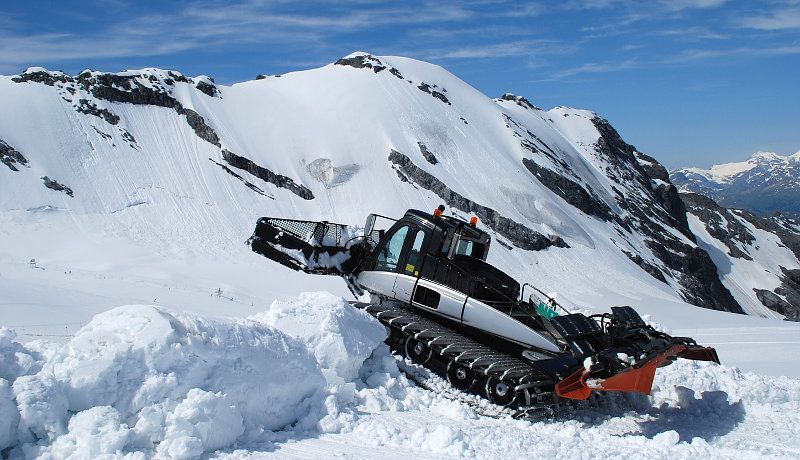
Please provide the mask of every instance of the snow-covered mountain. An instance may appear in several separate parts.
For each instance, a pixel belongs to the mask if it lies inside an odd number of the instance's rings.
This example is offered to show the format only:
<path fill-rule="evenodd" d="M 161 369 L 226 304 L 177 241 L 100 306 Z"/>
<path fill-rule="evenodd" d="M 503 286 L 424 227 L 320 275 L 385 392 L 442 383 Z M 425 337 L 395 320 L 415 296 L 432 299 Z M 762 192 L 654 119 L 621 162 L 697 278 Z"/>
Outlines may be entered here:
<path fill-rule="evenodd" d="M 624 142 L 610 124 L 592 112 L 565 108 L 542 111 L 522 97 L 507 95 L 493 101 L 438 66 L 400 57 L 377 57 L 356 53 L 323 68 L 224 86 L 208 78 L 155 69 L 113 73 L 86 71 L 74 77 L 40 68 L 0 79 L 0 365 L 0 458 L 316 458 L 334 455 L 358 458 L 560 458 L 573 456 L 695 458 L 795 458 L 798 448 L 800 386 L 796 348 L 799 325 L 774 319 L 793 314 L 777 298 L 791 303 L 790 284 L 797 269 L 796 221 L 776 218 L 765 222 L 677 192 L 662 165 Z M 369 211 L 395 216 L 409 207 L 431 209 L 445 201 L 456 215 L 477 214 L 495 237 L 489 261 L 547 291 L 563 304 L 589 312 L 608 311 L 608 306 L 630 304 L 660 328 L 717 348 L 724 365 L 681 360 L 657 372 L 652 395 L 611 395 L 598 407 L 577 409 L 566 417 L 532 422 L 510 420 L 506 412 L 454 390 L 434 375 L 421 388 L 403 374 L 425 371 L 392 356 L 382 341 L 386 329 L 336 295 L 300 292 L 322 290 L 349 295 L 341 279 L 299 274 L 254 254 L 245 244 L 258 217 L 267 215 L 361 223 Z"/>
<path fill-rule="evenodd" d="M 760 217 L 746 210 L 724 208 L 706 196 L 692 193 L 680 193 L 687 208 L 690 226 L 696 235 L 699 245 L 707 250 L 716 264 L 723 283 L 749 314 L 764 314 L 761 307 L 765 306 L 790 320 L 800 321 L 800 270 L 793 268 L 800 257 L 800 221 L 780 214 L 766 217 Z"/>
<path fill-rule="evenodd" d="M 188 78 L 176 72 L 154 69 L 108 73 L 87 70 L 74 77 L 36 67 L 12 77 L 0 77 L 0 95 L 5 109 L 0 116 L 0 154 L 2 158 L 0 208 L 9 225 L 30 236 L 31 229 L 51 228 L 66 236 L 75 231 L 112 235 L 166 254 L 247 259 L 242 243 L 250 234 L 257 216 L 266 215 L 360 223 L 369 211 L 396 216 L 408 208 L 431 209 L 443 202 L 457 215 L 476 214 L 497 238 L 492 261 L 518 277 L 570 296 L 577 304 L 591 308 L 656 294 L 712 309 L 772 315 L 762 304 L 743 305 L 722 282 L 714 261 L 696 240 L 680 198 L 665 168 L 624 141 L 610 124 L 593 112 L 560 107 L 545 112 L 524 98 L 508 94 L 493 100 L 438 66 L 406 58 L 355 53 L 323 68 L 266 77 L 229 86 L 216 85 L 210 77 Z M 608 286 L 625 286 L 624 295 Z M 800 268 L 796 259 L 785 268 Z"/>
<path fill-rule="evenodd" d="M 712 198 L 723 206 L 747 209 L 759 213 L 769 213 L 775 211 L 795 213 L 800 212 L 800 151 L 787 157 L 771 152 L 757 152 L 749 159 L 743 162 L 715 165 L 709 169 L 693 168 L 684 168 L 671 171 L 670 176 L 673 183 L 679 187 L 681 191 L 699 193 Z"/>

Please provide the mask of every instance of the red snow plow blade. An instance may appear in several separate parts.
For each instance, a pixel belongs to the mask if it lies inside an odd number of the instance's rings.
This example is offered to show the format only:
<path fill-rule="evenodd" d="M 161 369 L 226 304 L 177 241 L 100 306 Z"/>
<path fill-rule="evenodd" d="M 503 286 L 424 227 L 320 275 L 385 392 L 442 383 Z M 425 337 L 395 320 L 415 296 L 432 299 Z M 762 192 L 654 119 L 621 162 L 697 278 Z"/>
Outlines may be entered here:
<path fill-rule="evenodd" d="M 657 368 L 668 364 L 678 357 L 694 360 L 711 361 L 719 364 L 719 359 L 715 349 L 711 347 L 690 346 L 682 344 L 677 344 L 646 361 L 628 370 L 604 379 L 592 378 L 590 372 L 582 368 L 558 383 L 555 388 L 558 396 L 570 399 L 587 400 L 593 391 L 604 391 L 637 392 L 645 394 L 650 394 L 655 373 Z"/>

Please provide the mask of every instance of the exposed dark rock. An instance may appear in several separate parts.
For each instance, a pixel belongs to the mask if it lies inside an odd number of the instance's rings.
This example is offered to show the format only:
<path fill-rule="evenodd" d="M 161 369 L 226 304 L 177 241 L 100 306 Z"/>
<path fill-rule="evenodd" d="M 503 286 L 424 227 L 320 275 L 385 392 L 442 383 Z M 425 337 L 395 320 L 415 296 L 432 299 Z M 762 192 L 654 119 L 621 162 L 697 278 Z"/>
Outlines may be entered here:
<path fill-rule="evenodd" d="M 662 271 L 656 266 L 643 259 L 640 255 L 632 253 L 628 251 L 623 250 L 622 252 L 632 261 L 642 268 L 642 269 L 655 278 L 662 282 L 667 283 L 666 279 Z"/>
<path fill-rule="evenodd" d="M 588 192 L 579 184 L 561 175 L 539 165 L 533 161 L 527 158 L 523 158 L 522 161 L 525 167 L 544 185 L 568 203 L 577 208 L 586 214 L 595 216 L 605 221 L 613 220 L 613 215 L 612 210 L 602 201 Z"/>
<path fill-rule="evenodd" d="M 209 158 L 209 160 L 219 166 L 225 171 L 245 184 L 249 188 L 259 194 L 273 199 L 275 198 L 268 195 L 261 189 L 255 185 L 245 179 L 240 175 L 231 170 L 230 168 Z"/>
<path fill-rule="evenodd" d="M 51 179 L 47 176 L 40 178 L 43 180 L 45 187 L 57 191 L 62 192 L 66 194 L 71 197 L 73 197 L 73 193 L 72 189 Z"/>
<path fill-rule="evenodd" d="M 617 204 L 629 213 L 625 220 L 615 216 L 615 222 L 627 230 L 642 235 L 645 243 L 654 255 L 666 268 L 671 276 L 680 284 L 682 297 L 688 302 L 702 307 L 738 313 L 743 313 L 742 308 L 720 280 L 717 268 L 706 251 L 683 241 L 665 229 L 669 227 L 676 229 L 692 242 L 696 241 L 688 226 L 688 222 L 680 204 L 676 202 L 674 186 L 666 180 L 663 189 L 653 188 L 653 181 L 663 180 L 665 170 L 653 159 L 636 151 L 635 147 L 625 142 L 607 120 L 595 116 L 590 120 L 600 135 L 595 147 L 597 157 L 607 164 L 604 174 L 619 185 L 621 190 L 615 191 Z"/>
<path fill-rule="evenodd" d="M 691 240 L 696 241 L 695 236 L 690 230 L 686 214 L 686 208 L 684 203 L 679 196 L 677 188 L 670 181 L 669 173 L 664 166 L 659 163 L 653 158 L 636 150 L 635 155 L 638 163 L 650 179 L 657 184 L 654 188 L 655 195 L 666 209 L 670 216 L 674 219 L 677 224 L 677 229 Z"/>
<path fill-rule="evenodd" d="M 533 133 L 529 130 L 521 125 L 515 120 L 506 114 L 502 114 L 508 128 L 512 130 L 514 136 L 520 139 L 520 145 L 531 153 L 544 155 L 560 168 L 559 172 L 567 174 L 577 179 L 578 177 L 560 155 L 556 154 L 554 150 Z"/>
<path fill-rule="evenodd" d="M 438 163 L 438 161 L 434 154 L 428 150 L 427 146 L 423 143 L 422 142 L 418 142 L 419 149 L 426 160 L 428 162 L 433 165 L 439 164 Z"/>
<path fill-rule="evenodd" d="M 174 109 L 178 114 L 185 115 L 188 124 L 200 138 L 218 147 L 221 145 L 218 137 L 211 127 L 207 125 L 203 117 L 194 111 L 183 107 L 180 102 L 176 99 L 164 88 L 158 85 L 146 86 L 140 83 L 136 76 L 123 76 L 111 74 L 93 74 L 89 72 L 83 72 L 77 78 L 78 83 L 87 91 L 97 98 L 113 102 L 128 103 L 139 105 L 151 105 Z M 169 76 L 177 82 L 192 83 L 188 78 L 173 72 L 168 72 Z"/>
<path fill-rule="evenodd" d="M 111 74 L 93 74 L 89 72 L 83 72 L 76 78 L 79 84 L 96 98 L 110 101 L 143 105 L 152 105 L 174 109 L 180 113 L 183 108 L 180 103 L 161 87 L 149 87 L 141 84 L 135 76 L 123 76 Z M 178 74 L 169 74 L 175 79 Z"/>
<path fill-rule="evenodd" d="M 460 119 L 465 125 L 469 123 L 467 121 L 464 117 L 460 117 Z"/>
<path fill-rule="evenodd" d="M 799 286 L 800 286 L 800 269 L 788 269 L 781 267 L 785 277 L 791 282 Z"/>
<path fill-rule="evenodd" d="M 411 183 L 410 182 L 410 181 L 399 169 L 395 169 L 395 171 L 397 175 L 401 182 Z"/>
<path fill-rule="evenodd" d="M 760 289 L 754 289 L 757 298 L 764 306 L 785 316 L 787 320 L 794 321 L 800 321 L 799 312 L 790 304 L 775 293 L 768 290 Z"/>
<path fill-rule="evenodd" d="M 131 133 L 126 130 L 122 130 L 122 138 L 131 144 L 135 144 L 136 142 L 135 138 L 134 137 Z"/>
<path fill-rule="evenodd" d="M 424 82 L 417 86 L 421 91 L 429 94 L 435 98 L 449 105 L 452 105 L 448 99 L 443 93 L 436 90 L 432 88 L 430 84 Z M 447 90 L 441 89 L 445 92 Z M 436 85 L 432 86 L 436 88 Z"/>
<path fill-rule="evenodd" d="M 501 100 L 513 101 L 518 105 L 529 110 L 541 110 L 540 108 L 534 105 L 527 99 L 521 96 L 517 96 L 510 93 L 506 93 L 501 96 Z"/>
<path fill-rule="evenodd" d="M 396 77 L 402 80 L 404 79 L 400 71 L 397 69 L 393 67 L 391 67 L 388 71 Z"/>
<path fill-rule="evenodd" d="M 310 189 L 300 184 L 295 183 L 292 179 L 282 175 L 277 174 L 256 164 L 252 161 L 246 158 L 237 155 L 225 149 L 222 150 L 223 159 L 232 167 L 246 171 L 255 176 L 280 188 L 285 188 L 303 199 L 310 200 L 314 198 L 314 196 Z"/>
<path fill-rule="evenodd" d="M 0 161 L 13 171 L 19 171 L 16 165 L 27 166 L 28 160 L 18 151 L 1 139 L 0 140 Z"/>
<path fill-rule="evenodd" d="M 638 173 L 629 175 L 646 188 L 650 190 L 650 178 L 641 167 L 634 154 L 636 151 L 635 147 L 623 141 L 619 134 L 607 120 L 599 117 L 594 117 L 591 121 L 600 134 L 600 137 L 597 142 L 597 149 L 600 154 L 613 165 L 619 167 Z"/>
<path fill-rule="evenodd" d="M 759 229 L 767 231 L 778 236 L 782 244 L 791 250 L 797 259 L 800 260 L 800 233 L 792 231 L 782 224 L 780 217 L 769 217 L 763 218 L 745 210 L 737 209 L 733 211 Z"/>
<path fill-rule="evenodd" d="M 796 321 L 800 321 L 800 269 L 788 269 L 781 267 L 783 274 L 781 278 L 782 284 L 776 288 L 774 292 L 779 295 L 784 297 L 790 308 L 784 308 L 783 314 L 787 320 Z"/>
<path fill-rule="evenodd" d="M 115 125 L 119 122 L 120 118 L 105 108 L 101 109 L 96 106 L 93 102 L 85 99 L 80 99 L 76 110 L 81 113 L 93 115 L 103 119 L 110 124 Z"/>
<path fill-rule="evenodd" d="M 365 55 L 359 55 L 348 58 L 343 58 L 335 61 L 334 65 L 350 66 L 356 68 L 365 68 L 372 69 L 376 74 L 387 68 L 380 60 L 371 55 L 367 54 Z"/>
<path fill-rule="evenodd" d="M 183 75 L 176 72 L 170 71 L 169 70 L 168 74 L 172 79 L 178 82 L 187 83 L 192 83 L 191 79 L 188 78 Z"/>
<path fill-rule="evenodd" d="M 266 79 L 267 77 L 267 76 L 262 74 L 259 74 L 256 76 L 256 80 Z"/>
<path fill-rule="evenodd" d="M 565 248 L 569 247 L 562 238 L 554 235 L 548 237 L 501 215 L 494 210 L 476 203 L 453 191 L 435 177 L 413 164 L 409 157 L 392 149 L 388 158 L 399 170 L 409 180 L 423 188 L 436 194 L 450 207 L 478 216 L 482 222 L 516 246 L 528 250 L 542 250 L 552 246 Z"/>
<path fill-rule="evenodd" d="M 207 95 L 211 97 L 216 97 L 218 94 L 218 90 L 216 86 L 201 80 L 196 83 L 196 88 Z"/>
<path fill-rule="evenodd" d="M 26 71 L 22 75 L 12 78 L 12 81 L 17 83 L 32 82 L 41 83 L 50 86 L 54 86 L 57 82 L 66 83 L 74 81 L 73 78 L 60 72 L 55 74 L 43 71 L 30 72 Z"/>
<path fill-rule="evenodd" d="M 741 222 L 738 218 L 727 209 L 720 206 L 713 200 L 702 195 L 691 193 L 681 193 L 680 196 L 690 212 L 703 222 L 709 234 L 716 239 L 724 243 L 728 248 L 730 257 L 753 260 L 747 251 L 747 247 L 756 239 Z"/>
<path fill-rule="evenodd" d="M 102 131 L 96 127 L 92 125 L 92 127 L 95 131 L 97 134 L 106 139 L 112 139 L 112 135 L 106 133 Z"/>
<path fill-rule="evenodd" d="M 675 239 L 666 238 L 656 241 L 647 239 L 646 244 L 656 257 L 677 274 L 677 278 L 682 288 L 682 296 L 689 303 L 706 308 L 743 314 L 743 310 L 727 288 L 721 283 L 717 269 L 707 252 L 699 247 L 691 247 Z"/>
<path fill-rule="evenodd" d="M 652 180 L 660 180 L 669 183 L 670 181 L 669 174 L 665 167 L 659 163 L 653 158 L 641 152 L 635 151 L 634 155 L 642 169 L 646 172 L 647 176 Z"/>
<path fill-rule="evenodd" d="M 205 140 L 210 143 L 220 147 L 221 145 L 218 137 L 212 128 L 206 124 L 204 118 L 191 109 L 183 109 L 183 113 L 185 114 L 187 121 L 190 126 L 200 138 Z"/>

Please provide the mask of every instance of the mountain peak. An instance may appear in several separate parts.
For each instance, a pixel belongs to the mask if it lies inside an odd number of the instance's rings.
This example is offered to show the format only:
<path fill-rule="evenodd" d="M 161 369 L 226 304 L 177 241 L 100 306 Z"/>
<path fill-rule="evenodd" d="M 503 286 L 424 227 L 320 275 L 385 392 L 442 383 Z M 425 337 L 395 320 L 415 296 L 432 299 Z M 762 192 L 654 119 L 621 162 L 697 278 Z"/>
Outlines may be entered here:
<path fill-rule="evenodd" d="M 757 160 L 755 161 L 764 160 L 768 161 L 781 160 L 785 160 L 788 158 L 773 152 L 759 151 L 752 155 L 751 160 Z"/>
<path fill-rule="evenodd" d="M 800 152 L 787 156 L 765 151 L 760 151 L 755 153 L 746 161 L 715 165 L 708 169 L 696 168 L 682 168 L 672 172 L 672 181 L 682 189 L 708 196 L 726 206 L 740 207 L 760 212 L 783 211 L 799 211 L 797 203 L 800 202 L 800 188 L 797 184 L 800 177 L 800 169 L 796 166 L 800 158 Z"/>
<path fill-rule="evenodd" d="M 531 110 L 543 110 L 533 104 L 529 100 L 522 96 L 518 96 L 508 92 L 502 95 L 497 101 L 509 101 L 514 102 L 518 105 L 526 109 Z"/>

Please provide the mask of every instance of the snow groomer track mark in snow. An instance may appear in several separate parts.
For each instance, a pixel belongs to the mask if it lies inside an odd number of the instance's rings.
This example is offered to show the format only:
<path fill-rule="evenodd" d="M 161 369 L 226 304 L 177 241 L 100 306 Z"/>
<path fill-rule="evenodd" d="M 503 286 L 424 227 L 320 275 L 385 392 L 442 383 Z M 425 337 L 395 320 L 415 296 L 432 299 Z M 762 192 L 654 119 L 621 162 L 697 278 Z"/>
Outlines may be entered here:
<path fill-rule="evenodd" d="M 588 316 L 568 311 L 529 283 L 521 284 L 486 261 L 491 242 L 490 235 L 478 228 L 476 216 L 467 221 L 443 215 L 444 205 L 431 214 L 410 209 L 399 219 L 370 214 L 363 232 L 341 224 L 261 217 L 249 242 L 254 251 L 297 271 L 343 277 L 356 298 L 370 296 L 370 301 L 353 303 L 371 314 L 391 331 L 387 342 L 393 350 L 446 378 L 454 388 L 479 395 L 498 405 L 516 410 L 522 418 L 567 400 L 586 400 L 595 391 L 609 391 L 650 393 L 656 369 L 670 363 L 679 357 L 719 363 L 715 349 L 698 345 L 690 338 L 669 336 L 647 325 L 631 306 L 611 307 L 612 312 Z M 388 229 L 378 228 L 378 223 L 388 223 Z"/>

